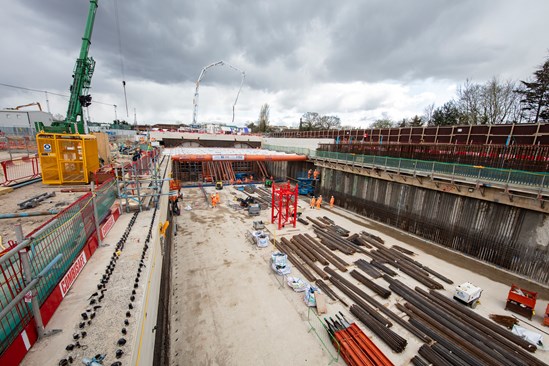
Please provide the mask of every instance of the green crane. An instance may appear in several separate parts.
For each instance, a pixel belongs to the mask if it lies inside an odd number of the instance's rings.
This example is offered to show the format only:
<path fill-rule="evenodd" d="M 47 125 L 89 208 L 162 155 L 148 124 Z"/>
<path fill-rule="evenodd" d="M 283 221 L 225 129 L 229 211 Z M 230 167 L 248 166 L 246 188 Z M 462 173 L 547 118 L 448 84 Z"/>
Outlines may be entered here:
<path fill-rule="evenodd" d="M 70 88 L 70 98 L 66 118 L 64 121 L 55 121 L 50 126 L 46 126 L 41 122 L 34 122 L 37 132 L 43 131 L 47 133 L 70 133 L 74 134 L 78 133 L 82 134 L 85 133 L 84 124 L 83 107 L 88 107 L 91 103 L 92 97 L 88 93 L 89 89 L 91 85 L 91 81 L 95 66 L 95 62 L 93 58 L 88 56 L 94 24 L 95 16 L 98 6 L 98 0 L 90 0 L 90 5 L 79 57 L 76 62 L 73 74 L 73 82 Z"/>

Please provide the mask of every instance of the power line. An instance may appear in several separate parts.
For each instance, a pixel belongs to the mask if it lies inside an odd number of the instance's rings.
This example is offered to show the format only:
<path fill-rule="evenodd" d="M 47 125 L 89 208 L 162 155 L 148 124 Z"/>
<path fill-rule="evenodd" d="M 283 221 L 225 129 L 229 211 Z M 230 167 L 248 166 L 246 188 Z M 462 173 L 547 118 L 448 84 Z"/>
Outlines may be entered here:
<path fill-rule="evenodd" d="M 10 87 L 11 88 L 29 91 L 36 92 L 45 93 L 66 98 L 70 98 L 70 96 L 68 95 L 56 93 L 45 90 L 41 90 L 24 87 L 18 86 L 13 85 L 0 82 L 0 86 Z M 102 102 L 95 100 L 94 99 L 94 103 L 111 106 L 114 106 L 114 104 Z"/>

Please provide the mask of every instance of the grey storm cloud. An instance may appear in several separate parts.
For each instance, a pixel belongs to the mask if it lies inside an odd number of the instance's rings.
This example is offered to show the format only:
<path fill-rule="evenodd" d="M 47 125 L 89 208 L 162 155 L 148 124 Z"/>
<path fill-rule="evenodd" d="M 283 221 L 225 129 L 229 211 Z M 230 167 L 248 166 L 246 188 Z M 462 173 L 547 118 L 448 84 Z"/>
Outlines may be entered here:
<path fill-rule="evenodd" d="M 117 0 L 125 78 L 129 82 L 152 82 L 164 85 L 194 82 L 204 66 L 222 59 L 247 72 L 246 84 L 250 91 L 264 91 L 281 94 L 277 98 L 282 108 L 291 109 L 301 105 L 295 101 L 310 86 L 323 83 L 375 83 L 389 81 L 404 85 L 419 80 L 449 80 L 457 84 L 468 78 L 483 81 L 495 75 L 516 78 L 526 78 L 547 55 L 549 24 L 545 18 L 549 11 L 549 2 L 542 0 L 523 2 L 512 1 L 440 0 L 297 1 L 293 0 L 264 1 L 254 0 L 232 1 L 222 0 L 180 1 Z M 4 15 L 0 15 L 4 27 L 0 40 L 13 46 L 13 53 L 0 58 L 3 82 L 45 89 L 66 90 L 70 82 L 70 72 L 79 48 L 89 5 L 88 0 L 0 0 Z M 122 79 L 114 0 L 99 2 L 90 54 L 97 60 L 97 67 L 108 80 L 93 80 L 94 89 L 109 94 Z M 240 81 L 237 74 L 211 69 L 204 84 L 236 86 Z M 373 109 L 384 97 L 370 97 L 356 106 Z M 326 105 L 338 108 L 338 97 Z M 7 93 L 0 88 L 0 98 Z"/>

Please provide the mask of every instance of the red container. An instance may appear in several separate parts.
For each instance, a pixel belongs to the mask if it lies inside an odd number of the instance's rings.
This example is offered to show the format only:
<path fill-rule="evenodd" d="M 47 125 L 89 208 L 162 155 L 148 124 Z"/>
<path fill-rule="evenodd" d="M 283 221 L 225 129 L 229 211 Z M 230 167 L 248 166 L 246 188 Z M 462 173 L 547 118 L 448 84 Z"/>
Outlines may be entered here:
<path fill-rule="evenodd" d="M 513 284 L 509 292 L 508 296 L 507 301 L 513 301 L 523 305 L 531 309 L 535 308 L 537 297 L 537 292 L 534 292 L 523 289 Z M 520 294 L 521 291 L 523 295 Z"/>

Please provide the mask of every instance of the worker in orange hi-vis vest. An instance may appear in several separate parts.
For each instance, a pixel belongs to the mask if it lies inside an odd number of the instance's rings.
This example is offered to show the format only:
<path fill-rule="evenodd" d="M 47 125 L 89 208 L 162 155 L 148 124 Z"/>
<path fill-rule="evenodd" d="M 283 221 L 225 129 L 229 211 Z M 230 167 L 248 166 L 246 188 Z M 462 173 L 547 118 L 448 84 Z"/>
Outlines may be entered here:
<path fill-rule="evenodd" d="M 215 208 L 217 204 L 217 198 L 215 194 L 212 194 L 211 200 L 212 202 L 212 207 Z"/>
<path fill-rule="evenodd" d="M 319 195 L 319 196 L 316 202 L 316 208 L 319 209 L 321 208 L 322 199 L 322 195 Z"/>
<path fill-rule="evenodd" d="M 330 208 L 333 208 L 335 200 L 333 195 L 332 195 L 329 202 L 330 206 Z"/>
<path fill-rule="evenodd" d="M 313 171 L 312 173 L 312 169 L 309 169 L 308 172 L 308 179 L 310 179 L 312 175 Z"/>
<path fill-rule="evenodd" d="M 315 197 L 313 196 L 310 202 L 310 207 L 313 208 L 315 207 L 316 201 Z"/>
<path fill-rule="evenodd" d="M 320 174 L 318 170 L 316 168 L 313 173 L 313 176 L 315 180 L 318 179 L 319 174 Z"/>

